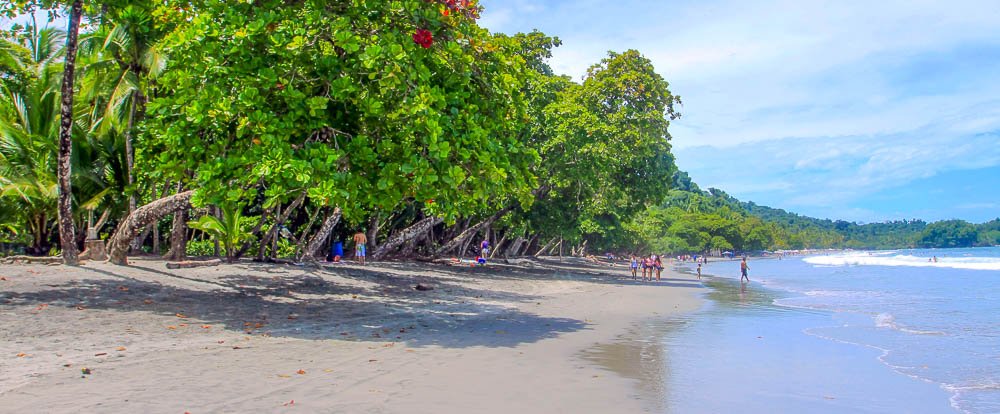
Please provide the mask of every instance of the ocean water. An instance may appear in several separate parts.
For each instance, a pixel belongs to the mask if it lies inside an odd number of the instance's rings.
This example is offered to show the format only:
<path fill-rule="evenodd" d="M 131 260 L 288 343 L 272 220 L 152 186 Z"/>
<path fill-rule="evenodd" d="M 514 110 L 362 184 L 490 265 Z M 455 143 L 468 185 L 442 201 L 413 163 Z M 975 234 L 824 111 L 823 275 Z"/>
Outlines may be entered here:
<path fill-rule="evenodd" d="M 1000 413 L 1000 247 L 984 248 L 851 252 L 777 259 L 749 260 L 751 284 L 739 283 L 739 262 L 713 262 L 703 267 L 704 281 L 710 288 L 706 308 L 666 324 L 667 329 L 649 329 L 643 335 L 656 337 L 665 349 L 649 365 L 658 365 L 665 385 L 658 405 L 666 412 L 828 412 Z"/>

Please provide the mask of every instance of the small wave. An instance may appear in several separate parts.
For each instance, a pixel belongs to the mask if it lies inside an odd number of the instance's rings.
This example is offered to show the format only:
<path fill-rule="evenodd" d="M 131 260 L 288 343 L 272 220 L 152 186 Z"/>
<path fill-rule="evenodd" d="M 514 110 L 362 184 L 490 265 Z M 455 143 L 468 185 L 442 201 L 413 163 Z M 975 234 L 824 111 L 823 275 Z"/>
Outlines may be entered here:
<path fill-rule="evenodd" d="M 896 330 L 901 332 L 919 335 L 929 335 L 938 336 L 947 335 L 943 332 L 937 331 L 930 331 L 911 329 L 897 323 L 894 316 L 888 313 L 881 313 L 875 316 L 874 320 L 876 327 Z"/>
<path fill-rule="evenodd" d="M 946 390 L 954 392 L 959 391 L 1000 391 L 1000 383 L 990 380 L 986 380 L 980 383 L 962 384 L 947 384 L 943 386 Z"/>
<path fill-rule="evenodd" d="M 901 266 L 949 268 L 975 270 L 1000 270 L 1000 258 L 996 257 L 941 257 L 935 262 L 931 258 L 902 254 L 890 255 L 872 255 L 865 253 L 850 253 L 844 254 L 808 257 L 803 259 L 806 263 L 819 266 Z"/>

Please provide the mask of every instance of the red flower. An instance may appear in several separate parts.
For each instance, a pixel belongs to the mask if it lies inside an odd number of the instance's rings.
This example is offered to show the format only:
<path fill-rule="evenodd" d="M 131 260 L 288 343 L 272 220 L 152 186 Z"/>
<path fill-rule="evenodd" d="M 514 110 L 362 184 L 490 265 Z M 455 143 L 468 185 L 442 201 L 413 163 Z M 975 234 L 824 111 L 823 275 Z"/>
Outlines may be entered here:
<path fill-rule="evenodd" d="M 428 48 L 432 45 L 433 41 L 432 35 L 430 31 L 426 29 L 417 29 L 412 37 L 414 42 L 424 48 Z"/>

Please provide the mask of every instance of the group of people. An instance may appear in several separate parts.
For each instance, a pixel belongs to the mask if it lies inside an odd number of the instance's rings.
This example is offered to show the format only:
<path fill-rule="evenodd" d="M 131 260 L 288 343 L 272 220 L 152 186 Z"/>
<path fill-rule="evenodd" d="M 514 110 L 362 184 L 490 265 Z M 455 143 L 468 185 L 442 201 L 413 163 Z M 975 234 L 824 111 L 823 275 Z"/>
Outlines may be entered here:
<path fill-rule="evenodd" d="M 361 229 L 354 234 L 352 238 L 355 248 L 355 258 L 357 262 L 363 265 L 366 265 L 367 249 L 368 240 L 366 235 Z M 344 255 L 343 242 L 338 240 L 333 242 L 331 246 L 329 255 L 327 257 L 327 261 L 332 262 L 340 262 Z"/>
<path fill-rule="evenodd" d="M 659 255 L 654 254 L 647 257 L 640 258 L 634 255 L 631 256 L 630 264 L 633 280 L 637 279 L 638 270 L 641 268 L 643 281 L 647 280 L 647 274 L 648 276 L 648 280 L 652 281 L 654 273 L 657 281 L 659 281 L 663 267 L 662 261 Z"/>

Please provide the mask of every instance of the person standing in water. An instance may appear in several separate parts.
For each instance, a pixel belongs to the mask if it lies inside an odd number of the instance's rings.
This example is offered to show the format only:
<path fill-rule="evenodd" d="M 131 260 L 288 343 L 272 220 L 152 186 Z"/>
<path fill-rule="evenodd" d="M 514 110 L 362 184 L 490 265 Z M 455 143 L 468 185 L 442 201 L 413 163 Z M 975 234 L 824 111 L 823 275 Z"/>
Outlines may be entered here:
<path fill-rule="evenodd" d="M 702 265 L 700 262 L 697 267 L 697 275 L 699 279 L 701 279 L 701 275 Z"/>
<path fill-rule="evenodd" d="M 356 259 L 363 265 L 367 264 L 366 263 L 366 249 L 367 237 L 363 231 L 359 230 L 353 237 L 353 241 L 355 242 Z"/>
<path fill-rule="evenodd" d="M 741 283 L 744 278 L 745 278 L 748 283 L 750 280 L 748 276 L 748 273 L 749 267 L 747 263 L 747 259 L 744 255 L 742 262 L 741 263 Z"/>

